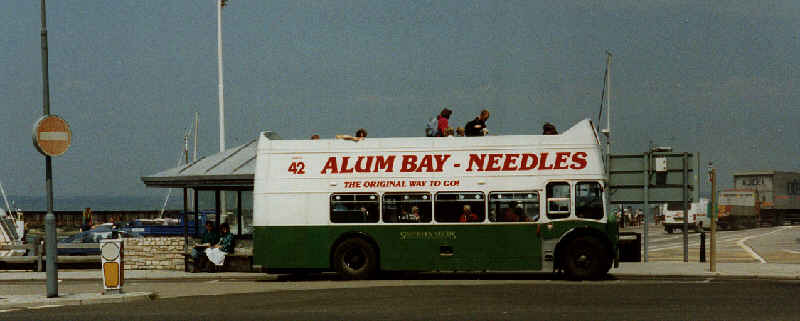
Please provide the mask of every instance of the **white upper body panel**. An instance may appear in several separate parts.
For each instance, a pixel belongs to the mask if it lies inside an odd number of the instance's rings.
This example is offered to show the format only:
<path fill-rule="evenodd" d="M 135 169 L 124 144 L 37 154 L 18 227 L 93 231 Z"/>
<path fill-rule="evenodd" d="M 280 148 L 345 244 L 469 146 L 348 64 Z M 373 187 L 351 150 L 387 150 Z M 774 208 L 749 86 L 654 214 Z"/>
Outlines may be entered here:
<path fill-rule="evenodd" d="M 585 119 L 560 135 L 521 135 L 470 137 L 438 137 L 368 138 L 358 141 L 333 139 L 313 140 L 271 140 L 261 135 L 258 142 L 254 188 L 254 226 L 328 224 L 328 199 L 329 193 L 358 192 L 424 191 L 434 193 L 441 191 L 500 191 L 543 190 L 546 182 L 556 180 L 584 180 L 605 181 L 605 171 L 598 138 L 590 121 Z M 321 213 L 321 215 L 308 215 L 304 213 Z"/>

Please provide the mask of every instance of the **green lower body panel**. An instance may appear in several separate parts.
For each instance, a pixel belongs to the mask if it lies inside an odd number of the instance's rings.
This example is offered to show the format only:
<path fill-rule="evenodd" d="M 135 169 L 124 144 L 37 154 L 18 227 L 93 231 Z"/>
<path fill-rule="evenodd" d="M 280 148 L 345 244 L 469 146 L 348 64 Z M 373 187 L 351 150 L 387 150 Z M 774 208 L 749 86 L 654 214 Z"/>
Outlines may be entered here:
<path fill-rule="evenodd" d="M 331 256 L 338 241 L 348 237 L 363 237 L 374 243 L 378 253 L 381 271 L 469 271 L 492 270 L 542 270 L 543 240 L 559 237 L 576 226 L 589 226 L 605 231 L 605 224 L 580 221 L 564 221 L 546 224 L 478 224 L 448 225 L 439 224 L 421 225 L 344 225 L 316 226 L 254 227 L 254 263 L 270 270 L 331 269 Z"/>

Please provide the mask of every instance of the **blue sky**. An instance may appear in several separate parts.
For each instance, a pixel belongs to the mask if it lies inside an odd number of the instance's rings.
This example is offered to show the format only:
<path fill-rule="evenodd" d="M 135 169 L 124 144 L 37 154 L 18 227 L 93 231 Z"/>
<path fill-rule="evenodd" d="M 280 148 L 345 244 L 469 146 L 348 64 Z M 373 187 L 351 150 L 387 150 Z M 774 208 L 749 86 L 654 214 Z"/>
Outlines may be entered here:
<path fill-rule="evenodd" d="M 223 10 L 227 146 L 234 146 L 252 140 L 260 130 L 273 130 L 287 138 L 305 138 L 316 132 L 326 138 L 365 127 L 372 137 L 421 136 L 427 119 L 446 106 L 456 111 L 450 121 L 461 126 L 485 107 L 493 112 L 488 124 L 491 134 L 537 133 L 546 120 L 564 130 L 583 118 L 597 118 L 606 50 L 613 52 L 612 99 L 615 152 L 640 153 L 652 139 L 656 145 L 673 145 L 677 151 L 700 151 L 703 161 L 713 160 L 720 170 L 721 187 L 730 187 L 732 171 L 754 169 L 800 170 L 800 94 L 794 86 L 800 79 L 800 1 L 567 1 L 560 3 L 533 1 L 233 1 Z M 183 134 L 197 111 L 200 115 L 200 153 L 207 156 L 218 150 L 216 35 L 216 10 L 212 1 L 86 1 L 49 1 L 48 16 L 52 112 L 68 119 L 74 133 L 72 149 L 54 161 L 56 196 L 106 195 L 119 196 L 162 195 L 164 190 L 146 189 L 138 178 L 174 166 L 183 146 Z M 0 179 L 13 195 L 44 195 L 44 159 L 31 145 L 31 125 L 42 114 L 39 1 L 4 1 L 0 3 L 0 98 L 0 138 Z"/>

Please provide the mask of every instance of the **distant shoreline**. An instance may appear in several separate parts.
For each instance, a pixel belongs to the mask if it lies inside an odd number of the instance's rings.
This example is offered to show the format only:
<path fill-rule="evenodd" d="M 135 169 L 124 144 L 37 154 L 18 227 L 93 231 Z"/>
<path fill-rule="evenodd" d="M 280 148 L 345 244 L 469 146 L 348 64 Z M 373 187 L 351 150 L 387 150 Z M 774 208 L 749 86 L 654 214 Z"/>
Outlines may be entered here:
<path fill-rule="evenodd" d="M 126 211 L 160 210 L 164 203 L 165 196 L 82 196 L 54 198 L 54 210 L 59 211 L 80 211 L 87 207 L 97 210 L 108 211 L 117 211 L 121 210 Z M 28 211 L 47 211 L 46 201 L 44 196 L 19 196 L 9 195 L 8 198 L 11 208 L 20 208 L 23 212 Z M 183 206 L 182 194 L 178 193 L 173 193 L 167 205 L 167 210 L 182 210 Z M 0 201 L 0 208 L 5 209 L 5 204 Z"/>

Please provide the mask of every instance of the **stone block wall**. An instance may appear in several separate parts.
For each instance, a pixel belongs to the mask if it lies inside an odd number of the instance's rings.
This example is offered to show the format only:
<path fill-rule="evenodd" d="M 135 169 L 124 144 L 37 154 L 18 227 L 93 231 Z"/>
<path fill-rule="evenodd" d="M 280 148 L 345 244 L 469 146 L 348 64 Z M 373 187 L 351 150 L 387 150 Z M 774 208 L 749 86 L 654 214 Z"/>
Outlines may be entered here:
<path fill-rule="evenodd" d="M 124 267 L 128 270 L 173 270 L 184 271 L 185 267 L 184 252 L 184 237 L 145 237 L 143 238 L 126 238 L 124 241 Z"/>

